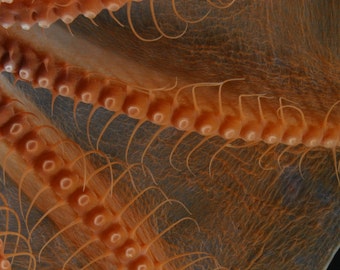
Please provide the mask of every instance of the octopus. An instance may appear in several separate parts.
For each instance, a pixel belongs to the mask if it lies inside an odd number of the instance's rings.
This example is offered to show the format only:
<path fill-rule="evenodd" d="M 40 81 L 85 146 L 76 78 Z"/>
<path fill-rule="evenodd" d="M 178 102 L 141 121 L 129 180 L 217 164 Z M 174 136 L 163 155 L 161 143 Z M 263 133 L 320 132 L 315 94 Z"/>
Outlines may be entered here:
<path fill-rule="evenodd" d="M 336 0 L 322 1 L 181 0 L 0 0 L 0 148 L 1 153 L 0 210 L 0 269 L 117 269 L 121 270 L 258 269 L 327 269 L 340 244 L 340 2 Z"/>

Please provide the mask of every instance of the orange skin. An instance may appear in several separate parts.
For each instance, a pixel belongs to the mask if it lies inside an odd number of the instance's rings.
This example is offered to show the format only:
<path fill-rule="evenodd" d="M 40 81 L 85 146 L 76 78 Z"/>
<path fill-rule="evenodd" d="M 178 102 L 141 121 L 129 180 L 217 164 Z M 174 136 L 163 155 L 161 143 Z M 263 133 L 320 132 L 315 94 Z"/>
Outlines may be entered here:
<path fill-rule="evenodd" d="M 114 265 L 119 269 L 135 269 L 139 263 L 145 263 L 151 269 L 264 269 L 322 269 L 326 267 L 340 243 L 339 202 L 339 153 L 340 93 L 339 30 L 336 26 L 339 1 L 321 3 L 266 1 L 231 1 L 225 4 L 209 1 L 198 6 L 190 1 L 185 5 L 177 1 L 129 2 L 111 17 L 104 11 L 95 18 L 89 13 L 69 24 L 56 21 L 68 7 L 77 16 L 86 10 L 81 4 L 49 3 L 49 7 L 59 5 L 49 21 L 43 21 L 42 1 L 27 1 L 30 10 L 35 10 L 36 16 L 25 18 L 20 12 L 20 3 L 1 4 L 0 24 L 6 27 L 15 22 L 14 26 L 1 30 L 2 69 L 14 74 L 15 78 L 27 82 L 19 85 L 38 105 L 40 112 L 26 106 L 22 116 L 43 119 L 43 111 L 57 125 L 56 129 L 46 120 L 41 121 L 50 127 L 41 136 L 55 136 L 59 129 L 83 148 L 100 150 L 106 158 L 97 153 L 86 160 L 87 172 L 106 165 L 109 158 L 117 163 L 113 166 L 134 165 L 142 170 L 134 174 L 133 181 L 119 181 L 111 199 L 104 197 L 106 209 L 118 211 L 128 205 L 131 213 L 121 217 L 127 229 L 154 209 L 158 209 L 141 227 L 140 243 L 150 243 L 156 238 L 155 246 L 139 259 L 131 262 L 125 256 L 122 248 L 114 249 L 115 259 L 95 260 L 106 253 L 103 233 L 82 219 L 83 213 L 63 195 L 43 182 L 33 180 L 25 166 L 32 163 L 30 155 L 20 152 L 7 129 L 3 129 L 4 154 L 7 158 L 1 164 L 9 176 L 0 192 L 7 198 L 17 198 L 18 204 L 9 199 L 8 209 L 15 209 L 24 226 L 35 230 L 30 234 L 20 232 L 31 240 L 31 256 L 17 256 L 11 264 L 18 266 L 40 257 L 37 269 L 59 269 L 65 264 L 67 269 L 78 269 L 92 262 L 87 269 L 109 269 Z M 74 149 L 69 154 L 82 160 L 78 145 L 69 142 L 64 145 L 59 137 L 48 147 L 59 150 L 58 155 L 66 159 L 63 148 Z M 109 192 L 110 185 L 95 177 L 88 182 L 88 188 Z M 45 242 L 72 221 L 83 226 L 83 231 L 76 226 L 60 234 L 41 252 Z M 85 237 L 99 237 L 83 250 L 76 252 L 85 242 L 80 240 Z M 0 124 L 14 113 L 6 106 L 0 114 Z M 60 206 L 41 221 L 36 208 L 46 214 L 55 205 Z M 137 198 L 146 187 L 157 186 L 156 190 L 146 192 L 143 201 Z M 96 15 L 102 7 L 95 6 L 96 1 L 86 1 Z M 162 204 L 165 197 L 174 200 L 175 204 Z M 9 14 L 17 14 L 7 26 Z M 123 175 L 123 166 L 114 172 Z M 17 154 L 23 157 L 23 162 L 13 157 Z M 45 91 L 29 89 L 44 86 Z M 31 170 L 44 175 L 36 166 Z M 46 203 L 53 196 L 55 202 Z M 112 213 L 104 212 L 113 220 Z M 51 235 L 42 237 L 49 231 Z"/>

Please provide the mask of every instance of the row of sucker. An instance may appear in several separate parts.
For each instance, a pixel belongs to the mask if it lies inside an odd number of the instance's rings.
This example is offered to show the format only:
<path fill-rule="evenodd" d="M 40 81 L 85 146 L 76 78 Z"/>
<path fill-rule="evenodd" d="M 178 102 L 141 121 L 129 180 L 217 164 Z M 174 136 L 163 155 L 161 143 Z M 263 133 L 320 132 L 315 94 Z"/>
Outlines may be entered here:
<path fill-rule="evenodd" d="M 307 122 L 303 111 L 293 103 L 285 102 L 285 98 L 280 98 L 277 107 L 275 120 L 267 120 L 260 101 L 264 98 L 261 94 L 243 95 L 238 96 L 237 114 L 226 114 L 224 106 L 225 100 L 222 89 L 224 85 L 231 82 L 244 81 L 241 77 L 217 83 L 204 83 L 188 85 L 179 88 L 175 85 L 158 89 L 145 89 L 129 85 L 119 80 L 105 77 L 70 66 L 65 63 L 57 62 L 47 54 L 40 54 L 10 39 L 2 37 L 0 51 L 1 66 L 2 70 L 12 73 L 20 79 L 31 82 L 34 86 L 52 89 L 53 103 L 58 95 L 75 99 L 74 112 L 79 102 L 93 104 L 93 109 L 88 120 L 89 124 L 94 113 L 101 106 L 108 110 L 126 114 L 130 117 L 142 120 L 148 120 L 158 125 L 165 126 L 171 125 L 178 129 L 191 132 L 195 131 L 204 136 L 220 136 L 227 140 L 240 138 L 247 142 L 255 142 L 262 141 L 271 145 L 280 143 L 292 146 L 303 144 L 309 147 L 321 147 L 332 149 L 340 146 L 340 125 L 332 120 L 331 114 L 335 115 L 340 101 L 336 101 L 329 109 L 321 123 L 315 122 L 311 123 Z M 217 94 L 216 106 L 207 110 L 202 110 L 197 99 L 197 88 L 215 87 Z M 245 113 L 242 103 L 246 100 L 253 99 L 258 107 L 258 114 L 256 118 Z M 285 116 L 285 110 L 293 110 L 301 123 L 290 123 L 290 119 Z M 180 102 L 180 94 L 186 91 L 191 91 L 191 102 Z M 165 92 L 171 93 L 167 97 L 160 94 Z"/>
<path fill-rule="evenodd" d="M 100 0 L 84 1 L 70 0 L 44 1 L 42 0 L 28 1 L 2 0 L 0 4 L 0 25 L 6 29 L 18 22 L 23 30 L 29 30 L 34 24 L 38 24 L 41 28 L 47 28 L 60 18 L 66 25 L 72 23 L 80 14 L 92 20 L 104 9 L 106 9 L 111 12 L 117 11 L 128 2 L 137 0 Z"/>

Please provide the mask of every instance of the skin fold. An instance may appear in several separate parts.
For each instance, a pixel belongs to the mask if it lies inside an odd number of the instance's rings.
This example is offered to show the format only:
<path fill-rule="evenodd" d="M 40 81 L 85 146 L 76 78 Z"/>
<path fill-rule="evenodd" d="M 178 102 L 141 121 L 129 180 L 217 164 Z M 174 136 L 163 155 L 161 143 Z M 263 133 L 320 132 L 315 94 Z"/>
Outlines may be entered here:
<path fill-rule="evenodd" d="M 228 141 L 217 134 L 203 136 L 196 132 L 177 130 L 172 124 L 156 125 L 145 118 L 135 119 L 128 117 L 123 110 L 118 112 L 110 125 L 106 125 L 114 113 L 105 109 L 80 102 L 78 97 L 57 97 L 54 89 L 33 89 L 32 83 L 19 81 L 15 84 L 19 92 L 39 108 L 33 112 L 41 119 L 46 116 L 56 128 L 87 151 L 96 147 L 111 159 L 128 164 L 144 164 L 150 174 L 135 169 L 133 179 L 138 191 L 154 185 L 170 199 L 182 203 L 185 207 L 174 204 L 162 207 L 156 212 L 146 230 L 157 235 L 176 221 L 188 216 L 194 220 L 185 220 L 165 234 L 157 244 L 160 257 L 169 258 L 188 252 L 193 254 L 176 263 L 167 265 L 164 269 L 235 269 L 326 269 L 340 243 L 339 147 L 328 149 L 321 146 L 311 147 L 301 144 L 292 147 L 282 143 L 271 145 L 262 141 L 246 142 L 241 139 Z M 173 99 L 179 89 L 185 85 L 217 83 L 233 79 L 241 79 L 223 84 L 221 99 L 217 95 L 218 86 L 196 88 L 197 107 L 204 113 L 215 112 L 220 100 L 225 108 L 237 114 L 240 110 L 239 97 L 243 95 L 243 107 L 246 119 L 258 119 L 260 114 L 258 94 L 271 98 L 260 98 L 264 115 L 279 119 L 280 98 L 288 107 L 282 109 L 288 123 L 297 128 L 305 124 L 314 125 L 322 131 L 325 116 L 329 113 L 327 124 L 338 128 L 340 121 L 340 104 L 333 106 L 340 98 L 340 1 L 236 1 L 228 3 L 221 1 L 144 1 L 126 4 L 111 17 L 106 9 L 93 20 L 81 16 L 68 26 L 59 21 L 43 30 L 36 25 L 27 31 L 15 25 L 6 30 L 2 29 L 1 34 L 50 57 L 89 74 L 118 80 L 133 89 L 141 89 L 158 97 Z M 60 269 L 69 256 L 79 247 L 80 240 L 64 233 L 46 248 L 36 269 Z M 23 237 L 18 252 L 29 252 L 36 257 L 44 243 L 64 226 L 60 217 L 50 217 L 41 222 L 32 236 L 30 250 Z M 1 181 L 0 190 L 7 201 L 0 204 L 15 210 L 20 219 L 23 236 L 27 237 L 25 218 L 21 217 L 18 200 L 18 176 L 9 174 L 19 165 L 2 162 L 2 167 L 8 174 L 5 185 Z M 161 203 L 160 193 L 151 193 L 131 207 L 135 215 L 141 217 Z M 65 269 L 79 269 L 98 256 L 100 249 L 91 247 L 78 255 Z M 32 209 L 29 219 L 30 229 L 45 212 L 43 201 Z M 124 202 L 133 200 L 133 184 L 124 184 L 118 198 Z M 28 269 L 29 255 L 15 257 L 11 269 Z M 183 90 L 179 100 L 189 106 L 193 105 L 193 90 Z M 91 265 L 88 269 L 118 269 L 116 264 L 105 262 Z M 20 199 L 24 209 L 28 208 L 33 197 L 28 190 Z M 19 231 L 13 214 L 8 226 L 0 227 L 2 231 Z M 95 167 L 105 166 L 105 159 L 94 156 L 89 162 Z M 15 238 L 9 238 L 4 254 L 14 252 Z M 207 252 L 207 258 L 197 261 L 193 252 Z M 16 82 L 16 78 L 5 72 L 2 81 Z M 1 211 L 0 222 L 10 219 Z"/>

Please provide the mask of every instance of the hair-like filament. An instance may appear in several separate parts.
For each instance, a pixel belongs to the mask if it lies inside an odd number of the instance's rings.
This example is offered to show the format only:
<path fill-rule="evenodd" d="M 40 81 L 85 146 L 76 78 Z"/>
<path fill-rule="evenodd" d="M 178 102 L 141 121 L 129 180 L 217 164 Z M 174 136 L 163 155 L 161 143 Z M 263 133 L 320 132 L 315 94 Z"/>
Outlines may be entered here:
<path fill-rule="evenodd" d="M 181 170 L 177 168 L 173 163 L 173 156 L 178 147 L 183 141 L 185 138 L 189 136 L 192 132 L 191 131 L 187 131 L 185 132 L 184 132 L 182 136 L 178 139 L 175 145 L 174 145 L 169 157 L 169 162 L 172 168 L 178 171 L 179 171 Z"/>
<path fill-rule="evenodd" d="M 185 205 L 181 202 L 177 200 L 173 199 L 166 199 L 160 203 L 144 217 L 135 225 L 132 229 L 130 233 L 131 236 L 134 237 L 137 231 L 143 223 L 147 220 L 153 215 L 163 206 L 168 203 L 172 204 L 173 203 L 177 203 L 181 205 L 185 210 L 189 214 L 191 215 L 191 213 Z"/>
<path fill-rule="evenodd" d="M 190 217 L 184 217 L 177 221 L 172 224 L 164 230 L 161 232 L 148 243 L 145 246 L 145 250 L 147 250 L 157 241 L 164 235 L 179 224 L 185 221 L 185 220 L 189 220 L 193 222 L 194 222 L 197 227 L 199 231 L 201 231 L 199 226 L 196 220 Z"/>
<path fill-rule="evenodd" d="M 68 204 L 66 203 L 68 202 L 61 200 L 59 200 L 55 205 L 47 210 L 39 219 L 35 224 L 31 230 L 29 230 L 29 234 L 28 238 L 30 242 L 30 239 L 31 241 L 32 235 L 35 230 L 44 219 L 50 214 L 57 209 L 62 207 Z"/>
<path fill-rule="evenodd" d="M 42 261 L 41 260 L 41 255 L 44 249 L 55 239 L 64 232 L 69 229 L 73 227 L 82 222 L 82 218 L 80 217 L 78 217 L 72 222 L 63 228 L 61 229 L 55 234 L 47 241 L 45 242 L 43 246 L 40 250 L 38 254 L 38 262 Z"/>
<path fill-rule="evenodd" d="M 130 136 L 129 135 L 129 139 L 126 147 L 125 154 L 125 161 L 128 165 L 129 164 L 128 159 L 128 154 L 130 147 L 132 143 L 132 141 L 136 133 L 139 129 L 145 122 L 144 120 L 138 120 L 138 121 L 133 130 Z"/>
<path fill-rule="evenodd" d="M 117 117 L 121 115 L 121 112 L 115 112 L 110 118 L 105 125 L 102 130 L 99 136 L 98 137 L 96 144 L 96 149 L 99 150 L 99 145 L 102 138 L 108 127 Z"/>
<path fill-rule="evenodd" d="M 155 26 L 159 33 L 163 36 L 169 39 L 178 39 L 182 37 L 187 31 L 188 27 L 188 22 L 185 22 L 185 29 L 180 34 L 176 36 L 172 36 L 168 35 L 163 31 L 159 25 L 158 21 L 157 23 L 156 13 L 154 9 L 154 0 L 149 0 L 150 2 L 151 15 Z"/>
<path fill-rule="evenodd" d="M 92 236 L 89 240 L 80 246 L 77 250 L 72 253 L 64 263 L 62 269 L 65 269 L 66 265 L 79 253 L 85 248 L 91 244 L 92 243 L 96 241 L 100 241 L 98 240 L 100 239 L 95 236 Z"/>
<path fill-rule="evenodd" d="M 5 211 L 5 225 L 6 223 L 5 229 L 7 233 L 9 231 L 9 224 L 10 212 L 14 217 L 16 221 L 17 231 L 17 232 L 20 236 L 21 232 L 21 226 L 20 219 L 18 215 L 15 210 L 9 207 L 6 199 L 3 194 L 0 193 L 0 197 L 4 205 L 2 206 L 0 206 L 0 212 Z M 20 240 L 18 236 L 15 244 L 14 254 L 16 252 L 18 247 L 19 247 L 19 242 Z M 7 234 L 6 232 L 4 235 L 4 240 L 3 242 L 5 246 L 7 239 Z M 11 264 L 13 264 L 13 258 L 12 257 Z"/>
<path fill-rule="evenodd" d="M 119 215 L 118 213 L 117 218 L 120 219 L 125 212 L 140 198 L 146 193 L 151 190 L 155 190 L 159 191 L 166 200 L 169 200 L 165 193 L 159 188 L 154 186 L 150 186 L 139 193 L 133 198 L 130 201 L 130 202 L 125 205 L 119 210 Z"/>
<path fill-rule="evenodd" d="M 212 259 L 216 262 L 214 263 L 217 264 L 216 259 L 215 257 L 211 255 L 206 255 L 208 256 L 204 256 L 194 260 L 191 262 L 180 268 L 180 270 L 184 270 L 190 266 L 191 266 L 200 261 L 208 259 Z"/>
<path fill-rule="evenodd" d="M 26 225 L 27 231 L 29 231 L 28 224 L 28 219 L 31 211 L 34 206 L 34 205 L 42 193 L 48 190 L 50 190 L 50 187 L 47 185 L 45 186 L 36 193 L 33 199 L 32 199 L 28 209 L 26 213 L 25 219 L 25 223 Z"/>
<path fill-rule="evenodd" d="M 30 258 L 30 259 L 27 270 L 33 269 L 34 270 L 36 269 L 36 260 L 32 252 L 32 250 L 28 240 L 27 241 L 26 237 L 21 234 L 17 232 L 0 232 L 0 236 L 4 235 L 5 237 L 9 235 L 14 236 L 16 236 L 20 241 L 20 239 L 24 241 L 27 246 L 29 252 L 17 252 L 17 249 L 19 245 L 20 244 L 17 244 L 15 250 L 11 253 L 6 253 L 6 258 L 12 258 L 11 263 L 12 264 L 13 264 L 14 258 L 20 256 L 26 256 Z M 6 244 L 4 241 L 4 245 Z M 17 242 L 18 243 L 18 239 Z"/>
<path fill-rule="evenodd" d="M 27 175 L 33 172 L 35 170 L 31 169 L 29 169 L 25 171 L 20 178 L 18 188 L 18 194 L 19 206 L 20 212 L 22 217 L 24 217 L 22 204 L 22 188 L 23 182 Z"/>
<path fill-rule="evenodd" d="M 192 175 L 195 176 L 194 172 L 191 170 L 189 162 L 191 155 L 205 143 L 210 139 L 211 139 L 211 136 L 208 136 L 204 138 L 188 153 L 188 154 L 186 158 L 186 166 Z"/>
<path fill-rule="evenodd" d="M 92 260 L 80 269 L 80 270 L 84 270 L 86 269 L 95 263 L 110 256 L 112 256 L 112 252 L 108 251 L 105 252 L 101 255 Z M 88 242 L 88 244 L 90 244 L 96 240 L 92 240 L 92 242 Z"/>
<path fill-rule="evenodd" d="M 231 7 L 235 2 L 237 0 L 232 0 L 230 3 L 226 4 L 222 3 L 222 1 L 218 0 L 219 3 L 220 1 L 221 5 L 216 4 L 211 0 L 207 0 L 208 3 L 214 7 L 219 9 L 223 9 Z"/>
<path fill-rule="evenodd" d="M 152 137 L 151 139 L 146 146 L 142 154 L 141 159 L 141 163 L 144 164 L 144 159 L 146 155 L 148 150 L 151 146 L 152 144 L 156 139 L 164 130 L 168 128 L 167 126 L 161 126 L 155 133 Z"/>
<path fill-rule="evenodd" d="M 222 151 L 223 151 L 223 149 L 232 145 L 232 144 L 235 140 L 236 139 L 233 139 L 229 140 L 222 145 L 213 155 L 210 160 L 209 165 L 208 172 L 209 170 L 209 176 L 212 177 L 212 165 L 214 160 L 218 154 Z"/>
<path fill-rule="evenodd" d="M 331 113 L 338 104 L 340 104 L 340 100 L 339 100 L 335 102 L 330 108 L 325 116 L 324 120 L 323 121 L 323 130 L 326 130 L 328 123 L 329 118 L 331 114 Z"/>
<path fill-rule="evenodd" d="M 208 10 L 207 13 L 200 18 L 195 20 L 190 20 L 183 17 L 179 12 L 176 6 L 175 0 L 171 0 L 172 2 L 172 4 L 173 10 L 175 14 L 180 20 L 190 24 L 193 24 L 201 22 L 207 18 L 211 11 L 211 9 Z"/>
<path fill-rule="evenodd" d="M 188 252 L 177 255 L 162 262 L 161 263 L 162 266 L 167 265 L 165 264 L 171 263 L 171 262 L 182 258 L 191 256 L 195 255 L 199 256 L 200 255 L 209 255 L 209 253 L 205 252 L 198 251 L 196 252 Z"/>
<path fill-rule="evenodd" d="M 102 199 L 102 204 L 106 200 L 109 194 L 113 194 L 113 188 L 114 188 L 116 184 L 118 184 L 121 179 L 128 173 L 129 173 L 131 183 L 135 191 L 138 192 L 138 190 L 135 184 L 131 174 L 131 167 L 132 169 L 135 165 L 136 166 L 140 164 L 132 164 L 127 166 L 129 167 L 123 171 L 119 176 L 118 178 L 113 181 L 111 181 L 110 188 L 103 194 Z"/>
<path fill-rule="evenodd" d="M 156 38 L 152 39 L 147 39 L 139 35 L 136 30 L 133 23 L 131 14 L 132 4 L 130 1 L 127 4 L 127 12 L 128 22 L 131 29 L 135 36 L 142 41 L 147 42 L 153 42 L 158 40 L 162 38 L 163 37 L 162 34 Z"/>

